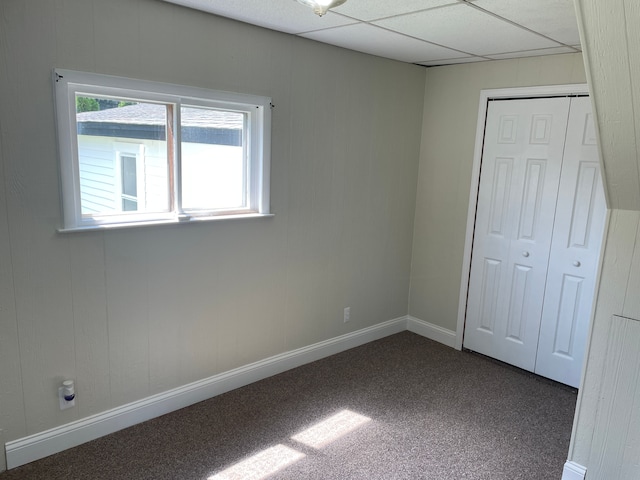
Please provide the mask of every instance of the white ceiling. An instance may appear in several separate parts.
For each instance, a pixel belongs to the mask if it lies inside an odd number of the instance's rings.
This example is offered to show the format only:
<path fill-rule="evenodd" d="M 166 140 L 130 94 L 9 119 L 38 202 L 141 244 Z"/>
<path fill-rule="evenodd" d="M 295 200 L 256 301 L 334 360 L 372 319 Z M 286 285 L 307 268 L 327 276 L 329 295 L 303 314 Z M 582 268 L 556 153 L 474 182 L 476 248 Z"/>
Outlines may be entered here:
<path fill-rule="evenodd" d="M 275 30 L 362 52 L 407 62 L 429 66 L 543 55 L 548 55 L 581 51 L 577 24 L 572 0 L 350 0 L 321 17 L 316 16 L 311 9 L 293 0 L 164 0 L 174 3 Z"/>

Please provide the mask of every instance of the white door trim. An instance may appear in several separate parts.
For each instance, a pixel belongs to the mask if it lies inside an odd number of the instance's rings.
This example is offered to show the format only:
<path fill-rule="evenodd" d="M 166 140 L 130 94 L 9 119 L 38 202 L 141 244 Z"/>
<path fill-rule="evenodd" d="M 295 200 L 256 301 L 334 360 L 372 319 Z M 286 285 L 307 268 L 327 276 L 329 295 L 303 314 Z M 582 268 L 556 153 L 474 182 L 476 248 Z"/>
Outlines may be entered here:
<path fill-rule="evenodd" d="M 455 347 L 458 351 L 462 349 L 467 300 L 468 288 L 476 213 L 484 135 L 488 101 L 494 99 L 512 99 L 538 97 L 547 97 L 571 95 L 589 95 L 589 89 L 587 84 L 569 84 L 563 85 L 525 87 L 498 89 L 486 89 L 480 91 L 479 110 L 473 161 L 466 232 L 461 278 Z"/>

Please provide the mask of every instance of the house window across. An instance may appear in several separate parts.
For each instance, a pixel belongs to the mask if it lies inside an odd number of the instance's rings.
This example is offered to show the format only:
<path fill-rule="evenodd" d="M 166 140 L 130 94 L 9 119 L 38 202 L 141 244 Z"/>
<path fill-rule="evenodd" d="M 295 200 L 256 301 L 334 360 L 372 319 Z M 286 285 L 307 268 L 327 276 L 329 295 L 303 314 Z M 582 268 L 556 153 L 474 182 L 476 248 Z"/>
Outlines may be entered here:
<path fill-rule="evenodd" d="M 270 98 L 58 69 L 54 73 L 59 142 L 64 223 L 62 231 L 105 228 L 162 223 L 185 222 L 242 216 L 263 216 L 269 214 Z"/>
<path fill-rule="evenodd" d="M 121 200 L 121 211 L 138 211 L 137 184 L 137 161 L 136 156 L 122 155 L 120 156 L 121 168 Z"/>

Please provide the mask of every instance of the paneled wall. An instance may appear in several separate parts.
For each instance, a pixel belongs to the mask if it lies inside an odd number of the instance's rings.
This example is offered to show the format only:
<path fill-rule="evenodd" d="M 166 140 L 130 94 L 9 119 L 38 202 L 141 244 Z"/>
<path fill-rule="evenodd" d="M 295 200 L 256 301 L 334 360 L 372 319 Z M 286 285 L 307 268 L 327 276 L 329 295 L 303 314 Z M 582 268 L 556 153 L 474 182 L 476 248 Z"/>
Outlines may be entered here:
<path fill-rule="evenodd" d="M 640 4 L 634 0 L 575 0 L 586 66 L 599 130 L 611 215 L 598 296 L 583 384 L 579 394 L 569 459 L 586 467 L 589 480 L 630 480 L 638 478 L 640 406 L 640 228 L 640 62 L 640 36 L 637 26 L 640 21 Z"/>
<path fill-rule="evenodd" d="M 588 474 L 590 478 L 603 480 L 613 478 L 624 480 L 634 480 L 640 478 L 640 465 L 638 461 L 640 457 L 640 384 L 639 380 L 640 364 L 640 320 L 613 315 L 610 320 L 611 324 L 607 344 L 606 362 L 603 369 L 601 394 L 593 428 L 593 436 L 588 463 Z"/>
<path fill-rule="evenodd" d="M 1 443 L 56 426 L 256 360 L 406 315 L 423 103 L 425 69 L 349 51 L 215 17 L 156 0 L 3 0 L 0 4 L 0 394 L 0 439 Z M 274 104 L 272 131 L 272 218 L 58 235 L 55 228 L 61 225 L 51 69 L 57 67 L 271 96 Z M 78 407 L 60 412 L 56 389 L 64 377 L 77 379 Z M 341 312 L 351 306 L 351 323 L 343 324 Z"/>
<path fill-rule="evenodd" d="M 638 478 L 638 456 L 640 452 L 638 438 L 640 415 L 640 351 L 638 347 L 640 339 L 640 211 L 612 210 L 602 270 L 598 299 L 584 378 L 579 397 L 569 459 L 586 467 L 588 479 L 603 480 L 613 479 L 630 480 Z"/>
<path fill-rule="evenodd" d="M 578 19 L 589 81 L 593 96 L 598 123 L 610 208 L 625 210 L 640 210 L 640 31 L 637 26 L 640 21 L 640 3 L 636 0 L 575 0 Z"/>
<path fill-rule="evenodd" d="M 581 54 L 550 56 L 431 68 L 427 72 L 415 224 L 409 312 L 412 316 L 455 332 L 457 319 L 462 265 L 480 93 L 482 89 L 561 84 L 587 83 Z"/>

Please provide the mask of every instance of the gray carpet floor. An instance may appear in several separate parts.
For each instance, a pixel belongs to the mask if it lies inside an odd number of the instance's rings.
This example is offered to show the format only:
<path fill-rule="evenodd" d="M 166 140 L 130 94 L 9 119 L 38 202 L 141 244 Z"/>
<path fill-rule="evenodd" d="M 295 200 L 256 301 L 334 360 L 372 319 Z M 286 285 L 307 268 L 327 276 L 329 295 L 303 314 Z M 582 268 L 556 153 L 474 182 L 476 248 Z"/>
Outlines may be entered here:
<path fill-rule="evenodd" d="M 231 479 L 460 479 L 515 480 L 560 479 L 569 443 L 576 398 L 575 390 L 470 352 L 459 352 L 409 332 L 403 332 L 298 368 L 18 468 L 0 474 L 0 480 L 33 479 L 128 479 L 178 480 Z M 291 437 L 346 410 L 369 419 L 337 439 L 326 439 L 323 446 L 310 446 Z M 274 472 L 268 454 L 277 451 L 296 455 L 289 465 Z M 238 462 L 254 466 L 238 474 Z"/>

